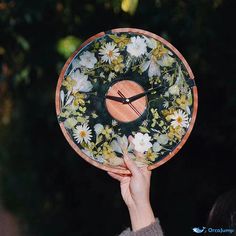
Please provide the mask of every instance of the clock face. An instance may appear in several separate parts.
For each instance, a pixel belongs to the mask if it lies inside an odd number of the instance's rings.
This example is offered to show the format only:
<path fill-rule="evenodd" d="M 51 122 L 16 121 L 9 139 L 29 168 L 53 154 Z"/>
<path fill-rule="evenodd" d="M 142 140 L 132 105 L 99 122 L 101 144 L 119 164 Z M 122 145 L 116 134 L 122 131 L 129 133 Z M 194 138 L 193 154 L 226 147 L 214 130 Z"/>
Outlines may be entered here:
<path fill-rule="evenodd" d="M 114 119 L 120 122 L 129 122 L 137 120 L 145 111 L 147 107 L 147 102 L 148 100 L 144 90 L 143 87 L 138 84 L 138 83 L 131 80 L 122 80 L 117 82 L 110 87 L 106 96 L 105 97 L 105 101 L 107 110 Z M 144 94 L 144 96 L 132 102 L 128 101 L 130 97 L 138 95 L 139 94 Z M 116 99 L 118 95 L 118 98 L 122 98 L 119 103 Z"/>
<path fill-rule="evenodd" d="M 112 30 L 108 32 L 95 35 L 89 39 L 69 58 L 61 72 L 58 82 L 56 94 L 56 108 L 59 124 L 68 142 L 79 155 L 92 164 L 102 169 L 120 173 L 128 173 L 122 157 L 124 153 L 128 153 L 138 166 L 148 165 L 150 170 L 164 163 L 177 153 L 186 141 L 193 127 L 197 111 L 197 90 L 191 69 L 181 54 L 169 43 L 157 35 L 142 30 L 125 28 Z"/>

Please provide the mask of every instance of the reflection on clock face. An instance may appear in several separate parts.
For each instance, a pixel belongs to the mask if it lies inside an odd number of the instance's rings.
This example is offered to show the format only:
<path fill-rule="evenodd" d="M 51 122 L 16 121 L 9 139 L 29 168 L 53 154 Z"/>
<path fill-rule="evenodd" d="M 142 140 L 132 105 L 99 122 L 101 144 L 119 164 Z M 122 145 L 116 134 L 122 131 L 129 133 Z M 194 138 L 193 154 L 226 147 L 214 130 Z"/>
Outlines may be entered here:
<path fill-rule="evenodd" d="M 193 88 L 195 84 L 184 64 L 172 49 L 156 38 L 131 31 L 133 32 L 110 32 L 95 38 L 77 52 L 63 72 L 58 86 L 59 102 L 57 109 L 58 119 L 71 142 L 85 155 L 97 163 L 118 168 L 123 168 L 123 154 L 128 152 L 138 166 L 155 164 L 163 160 L 178 147 L 188 131 L 191 120 L 193 116 L 194 98 Z"/>
<path fill-rule="evenodd" d="M 139 99 L 133 102 L 129 102 L 129 98 L 135 95 L 139 94 L 144 93 L 144 89 L 137 83 L 131 80 L 122 80 L 118 82 L 117 82 L 110 87 L 107 93 L 107 95 L 122 98 L 124 99 L 122 103 L 122 100 L 118 101 L 110 99 L 106 99 L 106 106 L 109 113 L 114 119 L 120 122 L 130 122 L 135 120 L 139 118 L 144 112 L 147 106 L 147 98 L 148 97 L 144 96 Z"/>

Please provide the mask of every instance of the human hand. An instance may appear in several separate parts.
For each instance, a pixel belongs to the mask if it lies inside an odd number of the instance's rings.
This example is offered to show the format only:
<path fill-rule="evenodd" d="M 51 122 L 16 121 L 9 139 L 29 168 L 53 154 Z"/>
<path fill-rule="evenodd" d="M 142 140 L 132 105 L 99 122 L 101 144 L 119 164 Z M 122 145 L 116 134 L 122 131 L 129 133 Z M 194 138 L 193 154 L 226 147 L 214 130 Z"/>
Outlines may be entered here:
<path fill-rule="evenodd" d="M 125 175 L 108 172 L 109 175 L 120 182 L 121 193 L 122 197 L 128 208 L 130 215 L 133 230 L 136 231 L 140 229 L 149 225 L 155 221 L 155 219 L 150 203 L 149 197 L 150 187 L 151 171 L 148 170 L 147 167 L 138 168 L 131 158 L 124 154 L 124 160 L 127 167 L 131 173 L 130 175 Z"/>

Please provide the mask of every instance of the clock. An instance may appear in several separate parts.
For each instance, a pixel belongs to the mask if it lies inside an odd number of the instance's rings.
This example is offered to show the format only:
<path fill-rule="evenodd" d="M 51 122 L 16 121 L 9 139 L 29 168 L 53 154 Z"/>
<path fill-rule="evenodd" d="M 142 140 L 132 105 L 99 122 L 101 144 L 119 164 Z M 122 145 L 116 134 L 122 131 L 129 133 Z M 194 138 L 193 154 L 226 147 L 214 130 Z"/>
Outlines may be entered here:
<path fill-rule="evenodd" d="M 191 132 L 196 118 L 198 101 L 197 89 L 192 71 L 184 58 L 177 49 L 164 39 L 150 32 L 138 29 L 128 28 L 120 28 L 97 34 L 84 42 L 67 61 L 60 74 L 56 90 L 56 111 L 60 127 L 66 139 L 79 156 L 98 168 L 108 171 L 125 174 L 129 173 L 123 161 L 123 156 L 126 152 L 140 167 L 146 165 L 151 170 L 163 164 L 175 155 L 185 143 Z"/>

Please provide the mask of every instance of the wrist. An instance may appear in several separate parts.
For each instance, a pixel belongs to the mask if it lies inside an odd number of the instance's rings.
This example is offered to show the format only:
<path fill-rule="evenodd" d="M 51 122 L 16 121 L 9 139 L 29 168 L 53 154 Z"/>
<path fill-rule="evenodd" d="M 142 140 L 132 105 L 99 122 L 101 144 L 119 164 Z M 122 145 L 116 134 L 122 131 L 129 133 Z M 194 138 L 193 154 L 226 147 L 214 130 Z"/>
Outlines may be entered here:
<path fill-rule="evenodd" d="M 154 214 L 151 207 L 150 202 L 145 203 L 136 205 L 129 206 L 128 208 L 131 220 L 132 230 L 135 231 L 139 230 L 155 222 L 155 219 Z"/>

